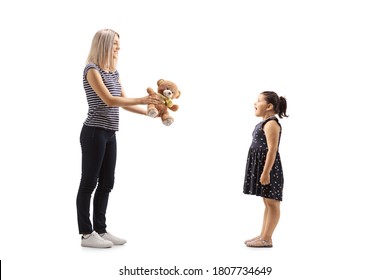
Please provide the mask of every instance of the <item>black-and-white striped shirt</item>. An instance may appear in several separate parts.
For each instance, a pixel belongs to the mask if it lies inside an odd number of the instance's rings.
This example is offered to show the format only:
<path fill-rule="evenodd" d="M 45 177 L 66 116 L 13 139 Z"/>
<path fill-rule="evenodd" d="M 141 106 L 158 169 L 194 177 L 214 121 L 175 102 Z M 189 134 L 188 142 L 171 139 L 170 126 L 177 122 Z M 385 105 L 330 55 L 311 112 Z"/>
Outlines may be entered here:
<path fill-rule="evenodd" d="M 106 72 L 101 69 L 95 64 L 87 64 L 84 70 L 83 79 L 83 83 L 86 95 L 89 108 L 88 111 L 88 115 L 83 125 L 99 127 L 111 130 L 118 131 L 119 127 L 119 107 L 110 107 L 105 104 L 91 87 L 86 78 L 88 70 L 92 68 L 98 70 L 106 87 L 113 96 L 121 96 L 121 86 L 119 82 L 119 75 L 118 71 L 112 72 Z"/>

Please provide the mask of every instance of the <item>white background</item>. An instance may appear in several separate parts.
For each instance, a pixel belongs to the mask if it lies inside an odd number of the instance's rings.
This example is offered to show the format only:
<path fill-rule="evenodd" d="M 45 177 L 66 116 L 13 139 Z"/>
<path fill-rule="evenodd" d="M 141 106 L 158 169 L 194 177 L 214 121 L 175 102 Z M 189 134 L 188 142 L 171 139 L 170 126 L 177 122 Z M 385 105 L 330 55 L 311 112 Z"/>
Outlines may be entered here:
<path fill-rule="evenodd" d="M 198 277 L 175 276 L 165 279 L 252 279 L 256 276 L 211 276 L 213 266 L 271 266 L 273 271 L 267 279 L 306 279 L 353 278 L 388 279 L 389 226 L 388 217 L 388 134 L 389 52 L 388 27 L 390 23 L 386 1 L 82 1 L 37 1 L 4 1 L 0 4 L 1 42 L 1 136 L 0 255 L 3 279 L 125 279 L 131 276 L 119 276 L 119 268 L 131 268 L 201 268 L 210 270 L 208 276 Z M 175 102 L 181 107 L 174 113 L 175 123 L 167 128 L 159 121 L 121 110 L 120 130 L 117 135 L 118 155 L 115 186 L 111 195 L 107 216 L 110 231 L 128 240 L 127 245 L 105 250 L 81 248 L 77 227 L 75 202 L 80 176 L 81 152 L 78 135 L 88 110 L 82 83 L 82 73 L 93 35 L 101 28 L 112 28 L 121 35 L 121 48 L 118 68 L 128 97 L 140 97 L 161 78 L 176 81 L 183 95 Z M 274 235 L 274 248 L 269 250 L 246 248 L 242 241 L 257 234 L 261 227 L 263 206 L 260 198 L 242 195 L 244 168 L 253 128 L 260 120 L 254 116 L 253 103 L 262 90 L 273 90 L 287 98 L 290 117 L 282 120 L 283 132 L 280 150 L 285 172 L 284 200 L 281 205 L 281 219 Z M 131 277 L 135 279 L 163 279 L 159 277 Z"/>

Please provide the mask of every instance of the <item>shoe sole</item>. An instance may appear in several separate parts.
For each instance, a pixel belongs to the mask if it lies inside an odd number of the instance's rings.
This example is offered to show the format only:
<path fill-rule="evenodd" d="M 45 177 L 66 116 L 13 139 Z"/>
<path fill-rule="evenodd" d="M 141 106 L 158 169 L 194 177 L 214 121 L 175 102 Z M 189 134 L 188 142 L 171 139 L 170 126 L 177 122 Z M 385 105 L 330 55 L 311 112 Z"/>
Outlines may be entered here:
<path fill-rule="evenodd" d="M 274 245 L 262 246 L 251 246 L 247 244 L 246 245 L 247 247 L 252 248 L 272 248 L 273 246 Z"/>
<path fill-rule="evenodd" d="M 87 245 L 81 244 L 81 247 L 92 248 L 104 248 L 102 249 L 107 248 L 112 248 L 114 244 L 109 244 L 105 246 L 99 246 Z"/>
<path fill-rule="evenodd" d="M 91 248 L 104 249 L 111 248 L 114 246 L 101 247 L 91 246 L 81 245 L 81 247 L 87 248 Z"/>

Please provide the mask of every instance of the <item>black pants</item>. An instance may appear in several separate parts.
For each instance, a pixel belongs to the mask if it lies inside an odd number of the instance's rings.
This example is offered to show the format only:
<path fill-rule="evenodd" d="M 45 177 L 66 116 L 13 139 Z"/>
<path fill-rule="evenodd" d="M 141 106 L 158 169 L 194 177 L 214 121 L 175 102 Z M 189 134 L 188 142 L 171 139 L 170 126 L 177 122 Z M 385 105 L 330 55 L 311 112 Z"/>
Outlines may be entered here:
<path fill-rule="evenodd" d="M 82 172 L 81 179 L 76 201 L 79 232 L 81 234 L 86 234 L 90 233 L 94 230 L 98 233 L 106 233 L 106 212 L 109 196 L 114 184 L 114 179 L 117 151 L 115 131 L 96 127 L 86 126 L 84 125 L 81 131 L 80 140 L 82 152 Z M 96 187 L 93 202 L 93 227 L 90 220 L 90 203 L 92 194 Z"/>

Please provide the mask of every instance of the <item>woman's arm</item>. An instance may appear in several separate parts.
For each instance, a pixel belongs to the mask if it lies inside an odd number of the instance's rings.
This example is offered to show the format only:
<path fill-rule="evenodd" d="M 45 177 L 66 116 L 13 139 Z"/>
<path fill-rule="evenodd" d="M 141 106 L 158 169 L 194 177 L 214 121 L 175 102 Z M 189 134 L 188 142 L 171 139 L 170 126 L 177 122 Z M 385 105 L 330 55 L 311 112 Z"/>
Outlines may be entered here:
<path fill-rule="evenodd" d="M 139 98 L 128 98 L 124 96 L 112 96 L 107 88 L 104 84 L 99 72 L 95 69 L 89 69 L 86 76 L 88 82 L 92 88 L 106 105 L 112 107 L 124 107 L 142 104 L 158 104 L 162 102 L 156 97 L 153 97 L 149 95 Z"/>
<path fill-rule="evenodd" d="M 139 107 L 141 106 L 134 105 L 132 106 L 121 107 L 124 109 L 131 112 L 143 115 L 146 115 L 147 111 L 143 108 Z M 122 90 L 121 95 L 122 97 L 126 97 L 126 94 L 122 86 Z"/>
<path fill-rule="evenodd" d="M 280 127 L 277 123 L 276 121 L 269 121 L 264 125 L 263 129 L 265 133 L 267 142 L 268 150 L 266 157 L 266 159 L 263 171 L 260 178 L 260 182 L 262 185 L 266 185 L 270 183 L 270 172 L 275 161 L 276 155 L 278 148 L 279 135 L 280 131 Z"/>

